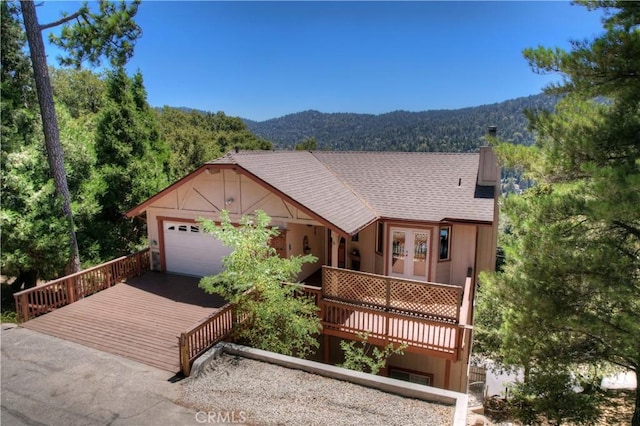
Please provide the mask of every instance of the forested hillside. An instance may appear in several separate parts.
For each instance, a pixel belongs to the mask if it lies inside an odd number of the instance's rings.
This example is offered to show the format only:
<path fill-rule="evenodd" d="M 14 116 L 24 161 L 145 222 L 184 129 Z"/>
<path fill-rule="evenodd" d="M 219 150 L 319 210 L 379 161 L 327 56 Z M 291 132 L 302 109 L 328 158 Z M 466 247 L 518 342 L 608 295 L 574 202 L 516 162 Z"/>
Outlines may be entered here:
<path fill-rule="evenodd" d="M 147 244 L 144 220 L 126 219 L 123 213 L 187 174 L 206 161 L 213 159 L 237 146 L 243 149 L 269 149 L 272 145 L 250 133 L 241 119 L 227 116 L 221 112 L 215 114 L 188 112 L 172 108 L 154 109 L 149 106 L 143 77 L 140 71 L 129 76 L 121 65 L 107 68 L 101 72 L 85 69 L 51 67 L 49 73 L 59 141 L 65 155 L 63 163 L 73 216 L 72 227 L 61 211 L 61 204 L 48 163 L 42 120 L 34 87 L 35 76 L 26 49 L 26 36 L 20 20 L 20 10 L 16 2 L 0 2 L 2 31 L 0 39 L 2 43 L 0 100 L 2 128 L 2 147 L 0 159 L 0 186 L 3 196 L 0 212 L 0 226 L 13 232 L 3 233 L 0 266 L 4 276 L 14 278 L 12 291 L 35 285 L 37 280 L 47 280 L 63 275 L 69 260 L 70 227 L 74 232 L 82 265 L 86 267 L 127 254 Z"/>
<path fill-rule="evenodd" d="M 488 125 L 498 125 L 498 138 L 520 144 L 530 145 L 533 141 L 533 136 L 527 129 L 526 109 L 538 110 L 543 109 L 551 110 L 556 102 L 556 97 L 541 94 L 493 104 L 454 110 L 435 110 L 419 112 L 397 111 L 379 115 L 346 113 L 323 113 L 311 110 L 297 113 L 261 122 L 245 120 L 249 130 L 259 137 L 270 140 L 276 148 L 291 148 L 296 144 L 304 140 L 314 138 L 317 142 L 318 149 L 337 150 L 416 151 L 450 151 L 459 152 L 472 151 L 481 145 Z"/>

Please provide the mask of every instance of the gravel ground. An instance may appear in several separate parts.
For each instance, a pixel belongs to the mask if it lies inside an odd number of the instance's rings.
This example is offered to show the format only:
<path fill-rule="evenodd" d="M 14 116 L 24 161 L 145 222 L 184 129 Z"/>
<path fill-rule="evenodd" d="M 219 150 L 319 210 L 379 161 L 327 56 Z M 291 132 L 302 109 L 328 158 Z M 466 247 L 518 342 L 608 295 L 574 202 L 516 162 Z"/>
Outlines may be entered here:
<path fill-rule="evenodd" d="M 226 419 L 231 423 L 294 425 L 450 425 L 453 418 L 454 407 L 398 396 L 353 384 L 257 361 L 225 354 L 216 360 L 197 378 L 189 378 L 183 383 L 180 403 L 202 410 L 201 416 L 212 415 L 218 421 Z"/>

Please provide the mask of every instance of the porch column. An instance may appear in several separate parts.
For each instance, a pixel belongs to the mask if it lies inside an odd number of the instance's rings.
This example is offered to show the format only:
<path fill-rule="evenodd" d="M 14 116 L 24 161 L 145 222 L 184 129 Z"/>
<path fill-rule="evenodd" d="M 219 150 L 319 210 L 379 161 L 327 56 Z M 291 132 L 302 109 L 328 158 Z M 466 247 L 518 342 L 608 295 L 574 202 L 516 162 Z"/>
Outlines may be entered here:
<path fill-rule="evenodd" d="M 334 267 L 338 267 L 338 252 L 340 240 L 340 235 L 336 232 L 332 230 L 331 231 L 331 264 L 330 266 Z"/>

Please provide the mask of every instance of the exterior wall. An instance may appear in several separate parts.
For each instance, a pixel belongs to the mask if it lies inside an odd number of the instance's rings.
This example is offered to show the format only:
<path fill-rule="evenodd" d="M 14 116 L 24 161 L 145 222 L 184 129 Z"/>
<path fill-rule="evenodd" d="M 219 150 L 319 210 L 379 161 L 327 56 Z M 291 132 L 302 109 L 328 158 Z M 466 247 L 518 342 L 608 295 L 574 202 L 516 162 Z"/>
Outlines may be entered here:
<path fill-rule="evenodd" d="M 476 231 L 477 227 L 474 225 L 461 225 L 455 224 L 452 230 L 451 253 L 451 273 L 450 284 L 464 286 L 468 268 L 472 267 L 475 273 Z"/>
<path fill-rule="evenodd" d="M 463 361 L 450 361 L 448 387 L 445 387 L 447 366 L 447 360 L 440 358 L 421 355 L 405 351 L 404 355 L 394 355 L 389 358 L 387 362 L 387 368 L 394 367 L 401 369 L 408 370 L 433 376 L 433 381 L 431 385 L 435 387 L 466 393 L 467 389 L 467 378 L 466 380 L 468 366 L 463 356 Z M 341 339 L 334 336 L 329 336 L 329 361 L 332 365 L 344 362 L 344 356 L 339 344 Z"/>
<path fill-rule="evenodd" d="M 478 238 L 476 262 L 477 273 L 484 271 L 491 271 L 495 270 L 496 256 L 496 247 L 494 239 L 494 231 L 496 227 L 492 226 L 482 226 L 478 228 Z"/>
<path fill-rule="evenodd" d="M 325 250 L 325 228 L 314 225 L 290 224 L 287 227 L 287 256 L 296 256 L 305 254 L 303 244 L 304 237 L 306 236 L 308 240 L 310 250 L 307 254 L 312 254 L 318 259 L 316 262 L 304 264 L 300 273 L 297 277 L 298 281 L 302 281 L 319 269 L 324 264 Z"/>
<path fill-rule="evenodd" d="M 147 210 L 147 220 L 148 236 L 153 259 L 160 258 L 161 244 L 160 224 L 159 219 L 164 218 L 177 220 L 194 221 L 202 217 L 216 221 L 220 221 L 220 212 L 225 209 L 229 211 L 232 222 L 237 223 L 243 215 L 251 214 L 260 209 L 265 211 L 272 219 L 272 225 L 286 229 L 290 228 L 292 224 L 320 226 L 320 224 L 298 209 L 280 198 L 252 180 L 231 170 L 222 170 L 217 173 L 211 173 L 203 172 L 187 183 L 157 200 Z M 160 269 L 159 262 L 154 261 L 153 270 Z M 288 235 L 287 242 L 293 244 L 293 238 Z"/>
<path fill-rule="evenodd" d="M 375 273 L 375 260 L 376 227 L 375 223 L 358 232 L 358 241 L 355 241 L 351 238 L 347 239 L 346 243 L 347 257 L 347 267 L 353 269 L 353 263 L 351 257 L 348 255 L 352 254 L 354 249 L 359 251 L 360 259 L 360 271 L 372 273 Z"/>

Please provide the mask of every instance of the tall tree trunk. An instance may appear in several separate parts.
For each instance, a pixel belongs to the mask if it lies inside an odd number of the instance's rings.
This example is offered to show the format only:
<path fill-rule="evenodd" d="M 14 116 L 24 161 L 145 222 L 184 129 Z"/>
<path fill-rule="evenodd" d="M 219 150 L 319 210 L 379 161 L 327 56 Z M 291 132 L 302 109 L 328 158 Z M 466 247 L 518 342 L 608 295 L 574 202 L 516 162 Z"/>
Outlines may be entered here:
<path fill-rule="evenodd" d="M 63 199 L 63 215 L 68 218 L 70 239 L 70 256 L 67 268 L 67 273 L 80 271 L 80 260 L 71 207 L 71 199 L 67 181 L 67 177 L 64 162 L 63 150 L 60 142 L 59 131 L 52 90 L 41 30 L 38 22 L 34 1 L 22 0 L 21 7 L 31 58 L 36 88 L 42 120 L 44 137 L 50 171 L 53 177 L 57 193 Z"/>
<path fill-rule="evenodd" d="M 635 402 L 635 406 L 634 413 L 632 419 L 631 426 L 640 426 L 640 370 L 637 365 L 635 370 L 636 380 L 636 386 L 635 393 L 636 391 Z"/>

